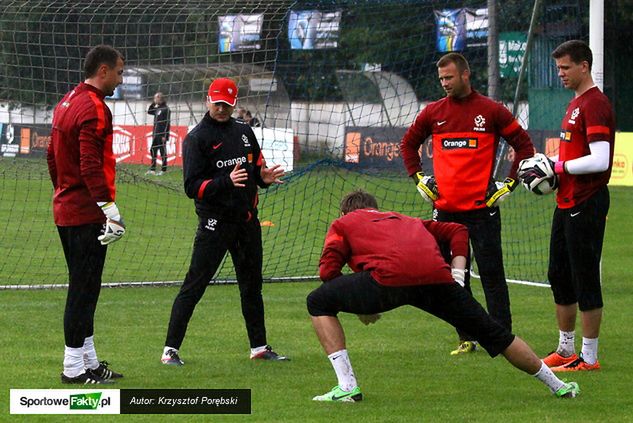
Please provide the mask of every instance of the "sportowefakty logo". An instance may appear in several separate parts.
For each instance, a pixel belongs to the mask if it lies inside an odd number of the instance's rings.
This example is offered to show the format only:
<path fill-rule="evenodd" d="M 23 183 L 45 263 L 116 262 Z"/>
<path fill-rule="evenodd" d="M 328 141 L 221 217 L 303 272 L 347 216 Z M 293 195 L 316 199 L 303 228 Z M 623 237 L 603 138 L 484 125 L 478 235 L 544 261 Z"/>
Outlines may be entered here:
<path fill-rule="evenodd" d="M 95 392 L 93 393 L 87 393 L 72 395 L 70 395 L 70 404 L 69 408 L 72 410 L 96 410 L 100 406 L 109 405 L 109 397 L 107 403 L 103 404 L 101 400 L 102 392 Z"/>

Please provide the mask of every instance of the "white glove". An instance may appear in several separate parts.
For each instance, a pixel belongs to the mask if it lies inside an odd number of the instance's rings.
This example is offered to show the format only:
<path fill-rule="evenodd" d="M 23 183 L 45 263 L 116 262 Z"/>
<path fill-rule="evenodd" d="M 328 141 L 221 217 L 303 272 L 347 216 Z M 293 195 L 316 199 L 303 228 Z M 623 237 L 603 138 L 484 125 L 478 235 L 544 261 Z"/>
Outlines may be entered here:
<path fill-rule="evenodd" d="M 98 239 L 102 245 L 107 245 L 120 239 L 125 234 L 125 225 L 120 215 L 118 208 L 114 202 L 109 202 L 107 203 L 98 203 L 107 219 L 106 222 L 104 234 L 99 236 Z"/>
<path fill-rule="evenodd" d="M 465 277 L 466 271 L 467 270 L 463 269 L 452 268 L 451 270 L 451 274 L 453 278 L 460 286 L 464 287 L 465 285 Z"/>

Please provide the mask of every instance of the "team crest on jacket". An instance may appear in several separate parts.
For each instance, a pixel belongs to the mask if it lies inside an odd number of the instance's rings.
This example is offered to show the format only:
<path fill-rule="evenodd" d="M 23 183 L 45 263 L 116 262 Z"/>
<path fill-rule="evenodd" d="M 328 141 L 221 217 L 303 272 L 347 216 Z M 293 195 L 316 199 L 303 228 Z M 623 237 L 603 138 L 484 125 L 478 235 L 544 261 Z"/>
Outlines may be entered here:
<path fill-rule="evenodd" d="M 215 231 L 218 221 L 217 220 L 212 218 L 208 218 L 207 221 L 207 223 L 205 225 L 205 229 L 212 231 Z"/>
<path fill-rule="evenodd" d="M 475 125 L 473 129 L 475 131 L 483 132 L 486 130 L 485 125 L 484 127 L 486 121 L 484 117 L 480 114 L 481 115 L 477 115 L 474 119 L 474 125 Z"/>
<path fill-rule="evenodd" d="M 243 142 L 245 147 L 251 147 L 251 145 L 248 138 L 245 134 L 242 134 L 241 138 Z"/>
<path fill-rule="evenodd" d="M 575 120 L 579 115 L 580 112 L 579 107 L 576 107 L 572 112 L 568 121 L 568 123 L 573 124 L 577 123 L 575 121 Z"/>

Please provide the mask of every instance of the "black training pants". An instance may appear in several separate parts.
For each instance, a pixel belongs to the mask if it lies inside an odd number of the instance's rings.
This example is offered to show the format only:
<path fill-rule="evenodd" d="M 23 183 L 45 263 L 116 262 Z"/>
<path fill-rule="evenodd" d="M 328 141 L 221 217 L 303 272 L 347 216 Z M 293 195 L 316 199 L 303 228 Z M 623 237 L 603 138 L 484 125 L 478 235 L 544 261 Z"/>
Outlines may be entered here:
<path fill-rule="evenodd" d="M 107 250 L 107 246 L 101 245 L 97 238 L 103 232 L 104 224 L 90 224 L 88 225 L 63 227 L 58 225 L 58 230 L 63 248 L 69 274 L 69 285 L 64 315 L 64 328 L 65 346 L 73 348 L 79 348 L 83 346 L 85 338 L 94 335 L 94 316 L 100 292 L 104 265 Z"/>
<path fill-rule="evenodd" d="M 155 135 L 153 138 L 152 145 L 150 149 L 151 157 L 151 165 L 150 169 L 155 171 L 156 167 L 157 156 L 160 152 L 162 163 L 162 172 L 167 170 L 166 140 L 166 136 L 162 135 Z"/>
<path fill-rule="evenodd" d="M 236 273 L 241 301 L 241 307 L 251 348 L 267 345 L 262 294 L 262 243 L 260 222 L 255 218 L 248 222 L 236 223 L 210 218 L 200 218 L 194 244 L 190 267 L 183 284 L 173 304 L 165 345 L 179 349 L 183 341 L 189 321 L 197 304 L 202 297 L 209 283 L 215 274 L 227 251 L 231 254 Z"/>
<path fill-rule="evenodd" d="M 569 305 L 578 303 L 578 308 L 582 311 L 587 311 L 604 307 L 601 289 L 601 258 L 608 210 L 610 205 L 609 189 L 605 186 L 584 202 L 567 209 L 556 208 L 554 212 L 550 244 L 550 254 L 548 275 L 555 302 L 559 305 Z"/>
<path fill-rule="evenodd" d="M 434 216 L 436 221 L 461 223 L 468 228 L 470 242 L 479 272 L 484 293 L 488 312 L 490 316 L 511 332 L 512 324 L 509 293 L 504 270 L 501 237 L 501 210 L 497 207 L 493 207 L 458 213 L 449 213 L 437 210 Z M 467 290 L 471 293 L 469 272 L 467 272 L 465 283 Z M 470 269 L 470 257 L 468 257 L 467 269 Z M 450 261 L 446 255 L 447 251 L 442 251 L 450 264 Z M 459 337 L 464 338 L 462 333 Z"/>
<path fill-rule="evenodd" d="M 368 271 L 341 276 L 324 283 L 307 296 L 307 305 L 310 316 L 335 316 L 340 312 L 359 314 L 373 314 L 385 312 L 407 304 L 425 311 L 447 322 L 460 330 L 471 334 L 486 350 L 493 357 L 504 351 L 514 341 L 514 335 L 490 317 L 479 303 L 464 289 L 456 283 L 412 286 L 385 286 L 378 283 L 372 278 Z"/>

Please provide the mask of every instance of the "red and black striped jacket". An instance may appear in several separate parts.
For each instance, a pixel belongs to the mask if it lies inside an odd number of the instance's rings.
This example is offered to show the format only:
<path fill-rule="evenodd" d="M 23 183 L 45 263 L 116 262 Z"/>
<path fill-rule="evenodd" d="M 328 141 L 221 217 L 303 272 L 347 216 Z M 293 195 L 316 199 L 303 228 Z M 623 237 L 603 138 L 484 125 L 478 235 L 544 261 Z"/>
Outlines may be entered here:
<path fill-rule="evenodd" d="M 81 83 L 66 95 L 54 109 L 51 137 L 47 153 L 47 159 L 50 176 L 54 187 L 53 210 L 55 224 L 59 226 L 73 226 L 105 222 L 105 217 L 97 202 L 115 201 L 115 166 L 116 162 L 112 149 L 112 115 L 104 100 L 104 93 L 89 84 Z"/>
<path fill-rule="evenodd" d="M 558 207 L 563 209 L 570 208 L 585 201 L 595 194 L 599 189 L 608 184 L 611 175 L 614 155 L 615 131 L 615 119 L 613 111 L 608 99 L 597 87 L 593 87 L 569 103 L 562 125 L 560 136 L 560 149 L 558 159 L 563 161 L 572 160 L 590 154 L 589 143 L 599 141 L 608 141 L 610 146 L 609 168 L 603 172 L 579 175 L 572 175 L 565 173 L 559 175 L 559 188 L 557 194 L 557 201 Z"/>

